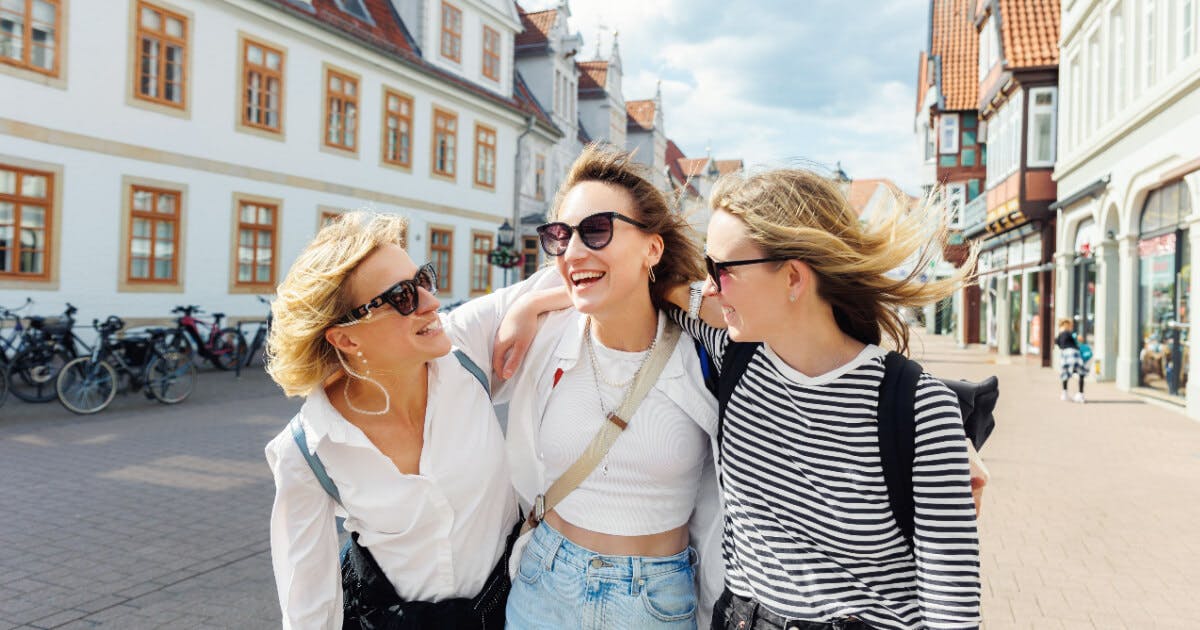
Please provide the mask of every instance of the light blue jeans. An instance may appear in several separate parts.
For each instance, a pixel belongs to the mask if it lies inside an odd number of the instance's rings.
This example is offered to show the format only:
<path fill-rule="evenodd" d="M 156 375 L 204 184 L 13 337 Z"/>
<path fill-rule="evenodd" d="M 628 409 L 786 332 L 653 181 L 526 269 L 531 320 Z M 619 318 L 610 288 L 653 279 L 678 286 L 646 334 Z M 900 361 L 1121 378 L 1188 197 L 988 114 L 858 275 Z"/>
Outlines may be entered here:
<path fill-rule="evenodd" d="M 697 625 L 697 599 L 694 581 L 695 551 L 690 547 L 675 555 L 667 557 L 618 556 L 602 555 L 572 543 L 544 521 L 534 532 L 522 556 L 517 577 L 513 582 L 506 609 L 506 628 L 521 630 L 554 630 L 679 629 L 695 629 Z"/>

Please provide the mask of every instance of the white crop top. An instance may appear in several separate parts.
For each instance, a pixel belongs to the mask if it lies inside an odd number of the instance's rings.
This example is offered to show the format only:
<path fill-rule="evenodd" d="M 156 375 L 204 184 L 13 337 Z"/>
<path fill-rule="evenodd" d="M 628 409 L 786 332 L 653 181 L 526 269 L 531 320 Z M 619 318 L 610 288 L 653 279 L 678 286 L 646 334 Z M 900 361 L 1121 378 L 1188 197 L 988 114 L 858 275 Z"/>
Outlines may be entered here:
<path fill-rule="evenodd" d="M 701 427 L 657 388 L 652 388 L 600 465 L 554 509 L 570 524 L 600 533 L 629 536 L 654 534 L 672 530 L 687 523 L 693 510 L 708 445 L 708 436 Z M 572 465 L 597 433 L 608 413 L 618 408 L 647 352 L 619 352 L 605 347 L 593 338 L 598 370 L 602 376 L 598 387 L 584 339 L 576 365 L 564 372 L 551 393 L 539 433 L 539 447 L 546 466 L 546 480 L 551 484 Z M 630 384 L 618 388 L 602 382 Z M 659 336 L 665 321 L 660 315 Z"/>

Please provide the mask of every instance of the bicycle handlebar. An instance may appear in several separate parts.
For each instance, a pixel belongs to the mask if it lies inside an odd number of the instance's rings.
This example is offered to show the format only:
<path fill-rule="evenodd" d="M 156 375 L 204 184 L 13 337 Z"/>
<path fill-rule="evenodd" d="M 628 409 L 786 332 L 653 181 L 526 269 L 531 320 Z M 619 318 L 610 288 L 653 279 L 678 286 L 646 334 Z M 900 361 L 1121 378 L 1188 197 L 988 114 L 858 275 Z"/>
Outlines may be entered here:
<path fill-rule="evenodd" d="M 173 308 L 171 312 L 174 313 L 179 313 L 186 316 L 194 314 L 204 313 L 205 311 L 196 305 L 181 305 Z"/>

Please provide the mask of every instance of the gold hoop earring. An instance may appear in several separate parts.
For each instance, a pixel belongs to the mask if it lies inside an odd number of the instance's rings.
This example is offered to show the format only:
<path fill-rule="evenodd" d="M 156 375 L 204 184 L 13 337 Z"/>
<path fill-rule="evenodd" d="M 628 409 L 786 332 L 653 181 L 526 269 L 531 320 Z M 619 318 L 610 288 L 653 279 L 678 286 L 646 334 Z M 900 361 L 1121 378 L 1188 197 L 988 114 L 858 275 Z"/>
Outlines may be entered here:
<path fill-rule="evenodd" d="M 656 279 L 653 266 L 652 265 L 649 269 L 649 279 L 650 283 L 652 283 L 656 282 Z"/>

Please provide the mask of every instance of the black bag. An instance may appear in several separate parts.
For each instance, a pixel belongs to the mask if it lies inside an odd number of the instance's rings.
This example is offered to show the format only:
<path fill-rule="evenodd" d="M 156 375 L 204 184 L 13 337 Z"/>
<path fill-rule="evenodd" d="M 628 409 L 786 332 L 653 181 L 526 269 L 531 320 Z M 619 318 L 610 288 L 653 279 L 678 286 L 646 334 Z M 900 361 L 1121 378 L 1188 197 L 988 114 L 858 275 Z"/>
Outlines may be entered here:
<path fill-rule="evenodd" d="M 915 509 L 913 503 L 912 471 L 915 454 L 915 394 L 918 381 L 923 370 L 920 364 L 895 352 L 889 352 L 885 360 L 885 375 L 880 387 L 879 418 L 880 455 L 891 507 L 901 532 L 911 544 L 914 528 Z M 998 379 L 993 376 L 978 383 L 962 380 L 942 380 L 957 396 L 966 434 L 978 451 L 996 427 L 993 412 L 998 399 Z M 702 360 L 705 364 L 706 382 L 717 398 L 719 407 L 718 446 L 723 436 L 725 410 L 734 390 L 761 344 L 757 342 L 730 342 L 725 350 L 719 378 L 711 378 L 715 370 L 710 357 L 701 349 Z"/>
<path fill-rule="evenodd" d="M 358 544 L 358 535 L 354 532 L 341 551 L 341 568 L 343 595 L 343 630 L 417 630 L 433 628 L 500 630 L 504 628 L 506 603 L 511 584 L 508 572 L 508 565 L 513 546 L 523 521 L 519 519 L 507 538 L 504 552 L 479 593 L 474 598 L 457 598 L 435 602 L 407 602 L 400 597 L 367 548 Z"/>

